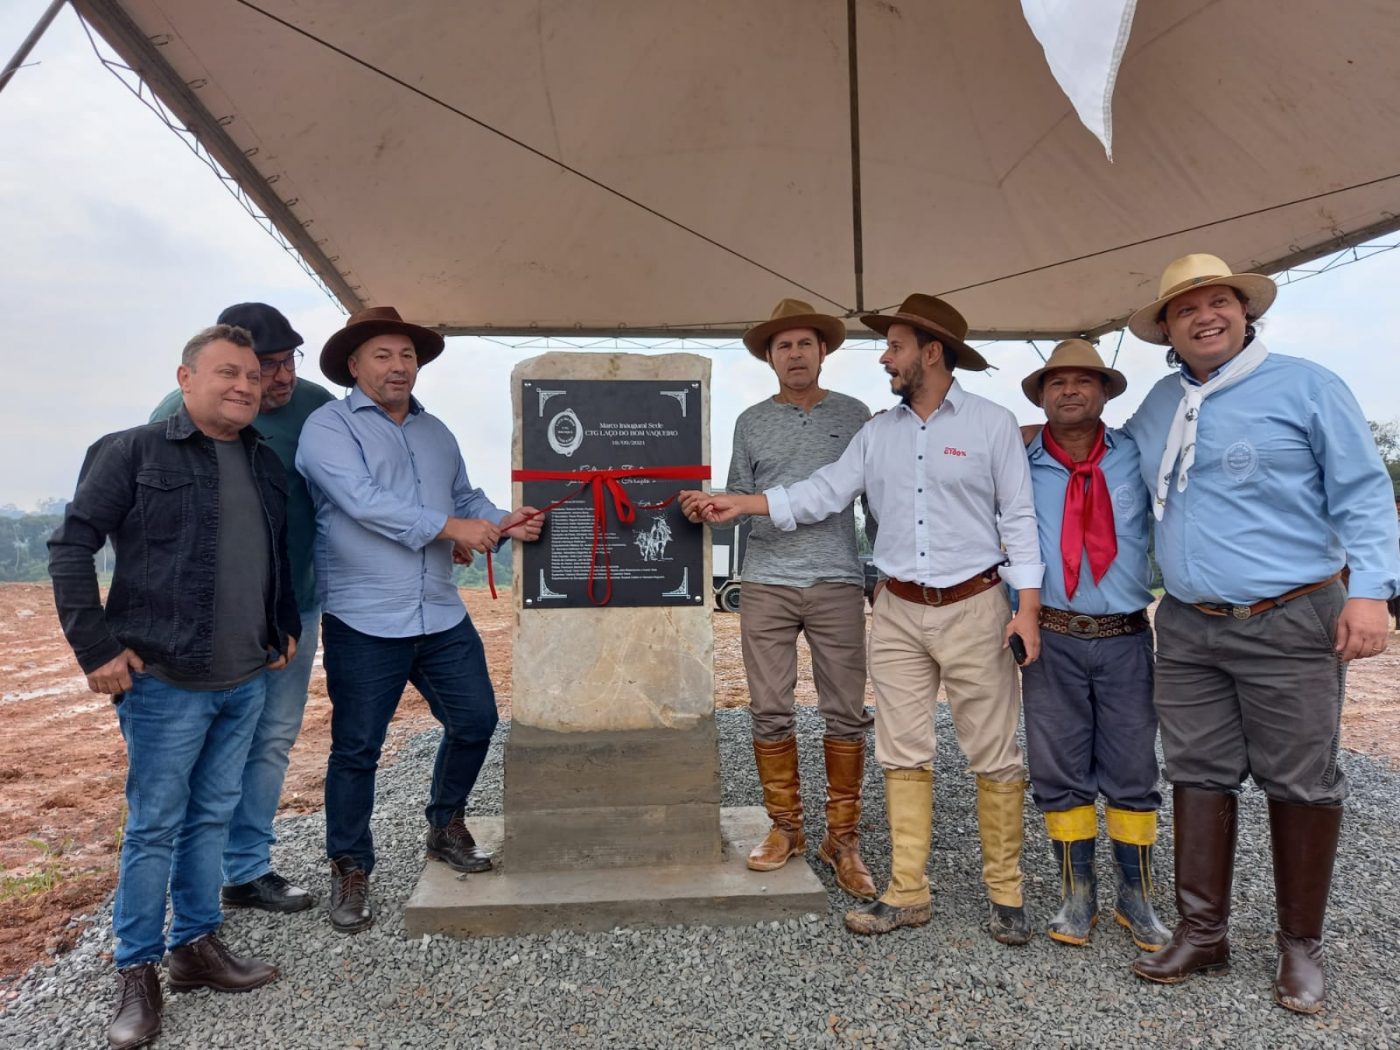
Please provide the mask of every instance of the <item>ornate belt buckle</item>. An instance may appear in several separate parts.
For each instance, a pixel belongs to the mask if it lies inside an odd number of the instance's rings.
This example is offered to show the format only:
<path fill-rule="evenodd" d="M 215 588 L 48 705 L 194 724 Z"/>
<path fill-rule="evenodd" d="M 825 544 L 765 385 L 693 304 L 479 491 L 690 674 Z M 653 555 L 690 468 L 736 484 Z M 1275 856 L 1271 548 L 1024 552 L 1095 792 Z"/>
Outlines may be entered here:
<path fill-rule="evenodd" d="M 1091 639 L 1099 636 L 1099 624 L 1094 617 L 1082 613 L 1069 618 L 1066 629 L 1071 636 L 1082 639 Z"/>
<path fill-rule="evenodd" d="M 1231 615 L 1236 619 L 1242 621 L 1249 619 L 1252 614 L 1250 606 L 1235 605 L 1230 608 Z"/>

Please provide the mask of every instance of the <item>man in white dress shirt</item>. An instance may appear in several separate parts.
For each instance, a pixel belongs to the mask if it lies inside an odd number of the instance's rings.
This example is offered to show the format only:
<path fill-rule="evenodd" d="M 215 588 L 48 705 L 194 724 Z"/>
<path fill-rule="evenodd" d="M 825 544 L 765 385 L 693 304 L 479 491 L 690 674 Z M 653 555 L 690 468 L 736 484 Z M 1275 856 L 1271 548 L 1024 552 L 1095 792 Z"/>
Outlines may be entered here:
<path fill-rule="evenodd" d="M 1015 418 L 1010 411 L 961 388 L 953 370 L 985 371 L 988 362 L 964 341 L 969 325 L 952 306 L 930 295 L 914 294 L 892 315 L 863 315 L 862 323 L 886 336 L 889 346 L 880 359 L 902 404 L 869 420 L 837 461 L 795 484 L 752 495 L 711 496 L 705 518 L 717 524 L 744 514 L 768 514 L 780 530 L 824 519 L 864 492 L 879 526 L 873 561 L 887 579 L 877 591 L 869 647 L 869 673 L 876 695 L 876 757 L 885 771 L 887 812 L 893 847 L 891 881 L 879 899 L 848 912 L 845 925 L 855 933 L 878 934 L 930 920 L 930 887 L 925 873 L 931 842 L 935 699 L 940 683 L 946 687 L 957 737 L 976 778 L 984 879 L 990 903 L 989 931 L 1000 943 L 1025 944 L 1031 932 L 1023 904 L 1020 860 L 1025 783 L 1023 756 L 1015 737 L 1019 714 L 1019 684 L 1008 640 L 1019 634 L 1030 662 L 1038 656 L 1041 563 L 1029 472 Z M 1002 579 L 1019 593 L 1019 610 L 1013 618 Z"/>

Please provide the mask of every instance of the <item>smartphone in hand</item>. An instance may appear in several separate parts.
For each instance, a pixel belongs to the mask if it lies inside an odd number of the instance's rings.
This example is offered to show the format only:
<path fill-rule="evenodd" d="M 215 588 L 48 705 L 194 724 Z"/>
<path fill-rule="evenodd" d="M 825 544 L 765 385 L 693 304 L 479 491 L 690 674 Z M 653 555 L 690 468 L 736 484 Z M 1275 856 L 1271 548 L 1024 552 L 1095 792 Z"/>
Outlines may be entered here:
<path fill-rule="evenodd" d="M 1027 658 L 1027 651 L 1024 642 L 1019 634 L 1013 633 L 1008 640 L 1009 647 L 1014 658 L 1018 666 L 1023 665 Z"/>

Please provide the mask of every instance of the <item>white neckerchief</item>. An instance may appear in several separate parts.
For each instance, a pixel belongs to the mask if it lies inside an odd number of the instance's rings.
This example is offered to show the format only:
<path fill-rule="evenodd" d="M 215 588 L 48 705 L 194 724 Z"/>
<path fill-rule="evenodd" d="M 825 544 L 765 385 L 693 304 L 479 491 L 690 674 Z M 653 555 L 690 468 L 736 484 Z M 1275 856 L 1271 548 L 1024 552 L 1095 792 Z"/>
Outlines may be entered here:
<path fill-rule="evenodd" d="M 1157 521 L 1163 519 L 1172 473 L 1176 469 L 1176 489 L 1184 492 L 1188 483 L 1188 475 L 1195 459 L 1196 436 L 1200 412 L 1205 399 L 1245 378 L 1261 364 L 1268 353 L 1260 339 L 1256 338 L 1206 382 L 1201 384 L 1191 383 L 1184 372 L 1179 379 L 1184 392 L 1171 424 L 1158 475 L 1153 511 Z"/>

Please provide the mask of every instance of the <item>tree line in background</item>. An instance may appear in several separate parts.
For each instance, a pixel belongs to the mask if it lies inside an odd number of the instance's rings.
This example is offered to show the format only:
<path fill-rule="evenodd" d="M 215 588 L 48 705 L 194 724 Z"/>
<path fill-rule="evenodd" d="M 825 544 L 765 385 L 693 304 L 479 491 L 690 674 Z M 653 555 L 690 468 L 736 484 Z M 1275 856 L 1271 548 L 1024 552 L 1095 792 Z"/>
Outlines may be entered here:
<path fill-rule="evenodd" d="M 0 506 L 0 582 L 33 582 L 48 580 L 48 561 L 47 540 L 60 522 L 66 503 L 63 497 L 40 500 L 33 511 L 26 511 L 11 503 Z M 1391 478 L 1396 502 L 1400 505 L 1400 420 L 1385 423 L 1369 422 L 1375 442 Z M 454 580 L 460 588 L 487 588 L 486 559 L 478 554 L 470 566 L 457 566 L 454 572 Z M 498 591 L 511 587 L 513 573 L 512 544 L 507 543 L 494 558 L 494 575 Z M 98 556 L 97 567 L 104 584 L 110 577 L 112 554 L 109 544 Z M 868 543 L 863 530 L 857 529 L 863 553 L 868 553 Z"/>

